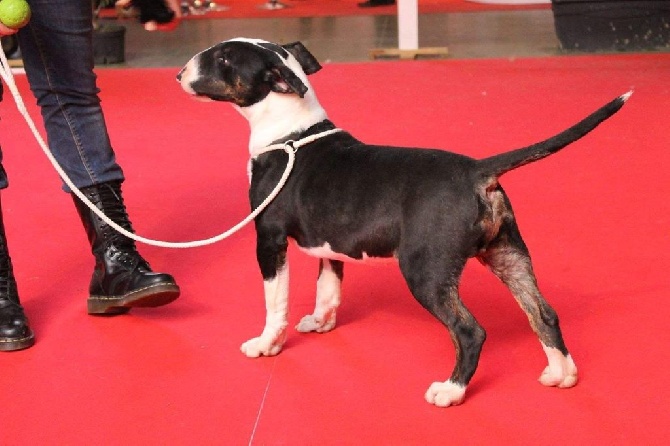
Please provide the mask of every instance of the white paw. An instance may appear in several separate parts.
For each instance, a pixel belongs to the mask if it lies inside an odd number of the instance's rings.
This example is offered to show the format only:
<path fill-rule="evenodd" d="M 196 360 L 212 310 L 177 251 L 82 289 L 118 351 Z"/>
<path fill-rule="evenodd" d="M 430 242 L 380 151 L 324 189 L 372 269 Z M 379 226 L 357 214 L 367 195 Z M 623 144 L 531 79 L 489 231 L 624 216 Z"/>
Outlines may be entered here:
<path fill-rule="evenodd" d="M 553 386 L 561 388 L 570 388 L 577 384 L 578 378 L 577 369 L 570 355 L 566 356 L 561 355 L 548 355 L 550 359 L 549 364 L 544 370 L 539 379 L 540 383 L 546 386 Z"/>
<path fill-rule="evenodd" d="M 330 316 L 327 320 L 314 315 L 310 315 L 304 316 L 301 320 L 296 326 L 296 330 L 303 333 L 314 332 L 322 333 L 327 332 L 333 329 L 336 323 L 335 312 L 332 312 Z"/>
<path fill-rule="evenodd" d="M 273 356 L 278 354 L 282 350 L 283 344 L 283 336 L 279 336 L 273 339 L 261 336 L 249 340 L 242 344 L 241 348 L 240 348 L 243 354 L 250 358 L 256 358 L 260 356 Z"/>
<path fill-rule="evenodd" d="M 430 386 L 425 395 L 425 399 L 429 403 L 439 407 L 446 407 L 460 404 L 464 399 L 466 387 L 454 383 L 450 381 L 444 382 L 435 382 Z"/>

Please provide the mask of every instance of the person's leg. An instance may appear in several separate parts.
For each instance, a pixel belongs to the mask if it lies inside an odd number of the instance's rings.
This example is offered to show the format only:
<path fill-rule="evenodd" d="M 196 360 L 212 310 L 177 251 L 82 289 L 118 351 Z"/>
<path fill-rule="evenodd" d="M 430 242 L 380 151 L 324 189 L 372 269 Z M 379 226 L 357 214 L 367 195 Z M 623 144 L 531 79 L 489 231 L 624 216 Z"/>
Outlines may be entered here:
<path fill-rule="evenodd" d="M 180 0 L 119 0 L 114 4 L 118 8 L 127 8 L 132 7 L 137 11 L 139 20 L 147 31 L 169 31 L 174 29 L 178 24 L 179 18 L 182 16 Z"/>
<path fill-rule="evenodd" d="M 0 205 L 0 351 L 11 351 L 24 349 L 34 345 L 34 334 L 29 326 L 27 318 L 19 299 L 18 291 L 6 238 L 1 203 Z M 8 178 L 2 162 L 3 158 L 2 150 L 0 147 L 0 191 L 8 188 Z M 0 81 L 0 103 L 3 96 L 3 86 Z"/>
<path fill-rule="evenodd" d="M 78 188 L 110 181 L 123 180 L 123 173 L 115 158 L 110 142 L 98 95 L 92 50 L 92 7 L 89 0 L 30 0 L 32 14 L 30 22 L 18 32 L 18 36 L 27 76 L 44 119 L 50 150 Z"/>
<path fill-rule="evenodd" d="M 28 324 L 28 320 L 20 303 L 16 282 L 14 277 L 12 264 L 8 249 L 3 220 L 2 208 L 0 203 L 0 351 L 10 351 L 28 348 L 34 344 L 34 335 Z M 6 173 L 2 165 L 2 152 L 0 148 L 0 190 L 5 189 L 8 185 Z M 2 87 L 0 83 L 0 101 L 2 93 Z"/>
<path fill-rule="evenodd" d="M 28 348 L 34 344 L 34 335 L 28 324 L 28 320 L 20 303 L 16 282 L 14 277 L 11 259 L 9 253 L 2 216 L 2 211 L 0 205 L 0 351 L 10 351 Z"/>
<path fill-rule="evenodd" d="M 50 149 L 75 185 L 102 210 L 120 226 L 132 230 L 119 187 L 124 179 L 123 173 L 114 156 L 99 99 L 93 60 L 92 35 L 92 6 L 89 0 L 30 0 L 32 19 L 18 34 L 27 76 L 43 117 Z M 90 288 L 89 313 L 113 313 L 122 312 L 133 306 L 153 306 L 165 304 L 178 297 L 179 289 L 171 275 L 152 273 L 146 261 L 136 251 L 134 242 L 118 234 L 106 225 L 73 194 L 74 201 L 90 241 L 96 264 Z"/>

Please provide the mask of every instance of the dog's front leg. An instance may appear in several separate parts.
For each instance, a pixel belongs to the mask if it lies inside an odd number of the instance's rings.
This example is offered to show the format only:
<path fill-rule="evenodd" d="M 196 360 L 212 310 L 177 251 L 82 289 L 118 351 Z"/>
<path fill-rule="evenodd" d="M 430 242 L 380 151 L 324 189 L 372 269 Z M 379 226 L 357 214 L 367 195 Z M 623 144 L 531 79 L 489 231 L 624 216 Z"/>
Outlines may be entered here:
<path fill-rule="evenodd" d="M 260 336 L 249 340 L 241 345 L 241 350 L 247 357 L 272 356 L 280 352 L 285 341 L 288 311 L 289 271 L 288 261 L 286 255 L 287 243 L 285 237 L 272 237 L 265 239 L 259 234 L 257 250 L 257 256 L 264 282 L 264 292 L 266 307 L 266 319 L 265 326 Z M 279 239 L 283 239 L 283 243 L 275 243 Z"/>
<path fill-rule="evenodd" d="M 341 284 L 343 276 L 343 262 L 335 260 L 325 259 L 320 259 L 320 265 L 319 276 L 317 281 L 316 302 L 315 308 L 313 314 L 304 316 L 296 327 L 299 332 L 313 332 L 324 333 L 334 329 L 336 322 L 336 312 L 341 300 Z"/>

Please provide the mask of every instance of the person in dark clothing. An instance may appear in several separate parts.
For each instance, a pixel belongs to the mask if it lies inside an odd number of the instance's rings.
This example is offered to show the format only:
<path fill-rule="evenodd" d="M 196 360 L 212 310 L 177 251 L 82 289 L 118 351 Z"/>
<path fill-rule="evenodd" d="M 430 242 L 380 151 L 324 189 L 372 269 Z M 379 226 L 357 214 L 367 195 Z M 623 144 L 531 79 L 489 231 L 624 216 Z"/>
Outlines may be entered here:
<path fill-rule="evenodd" d="M 77 188 L 112 220 L 125 229 L 133 231 L 122 197 L 121 188 L 124 176 L 113 151 L 98 96 L 92 46 L 93 14 L 90 0 L 28 0 L 32 13 L 29 23 L 18 31 L 0 24 L 0 36 L 17 35 L 29 84 L 41 110 L 50 149 Z M 181 291 L 171 275 L 152 271 L 147 261 L 138 253 L 134 241 L 118 233 L 96 215 L 77 196 L 71 195 L 90 243 L 95 263 L 89 289 L 88 310 L 89 314 L 115 314 L 127 312 L 131 307 L 164 305 L 176 299 Z M 35 338 L 19 298 L 2 217 L 0 203 L 0 351 L 20 350 L 32 346 Z M 153 19 L 160 23 L 167 21 L 167 5 L 161 0 L 141 0 L 141 4 L 151 6 L 151 11 L 143 16 L 143 20 Z M 0 190 L 9 185 L 0 150 Z M 72 192 L 64 185 L 65 192 Z"/>

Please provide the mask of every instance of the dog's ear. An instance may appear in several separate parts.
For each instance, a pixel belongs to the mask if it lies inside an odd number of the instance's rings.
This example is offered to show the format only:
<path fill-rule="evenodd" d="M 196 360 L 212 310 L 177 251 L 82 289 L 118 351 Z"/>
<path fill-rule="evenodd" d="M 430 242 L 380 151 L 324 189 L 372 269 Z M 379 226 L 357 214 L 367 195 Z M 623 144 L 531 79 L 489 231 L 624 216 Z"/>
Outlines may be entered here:
<path fill-rule="evenodd" d="M 296 93 L 302 98 L 308 90 L 307 86 L 302 81 L 293 71 L 284 64 L 280 64 L 266 72 L 265 79 L 270 84 L 272 91 L 280 93 Z"/>
<path fill-rule="evenodd" d="M 306 48 L 300 41 L 296 42 L 290 43 L 281 46 L 285 49 L 292 55 L 293 55 L 300 64 L 305 74 L 310 75 L 319 71 L 322 67 L 317 60 Z"/>

